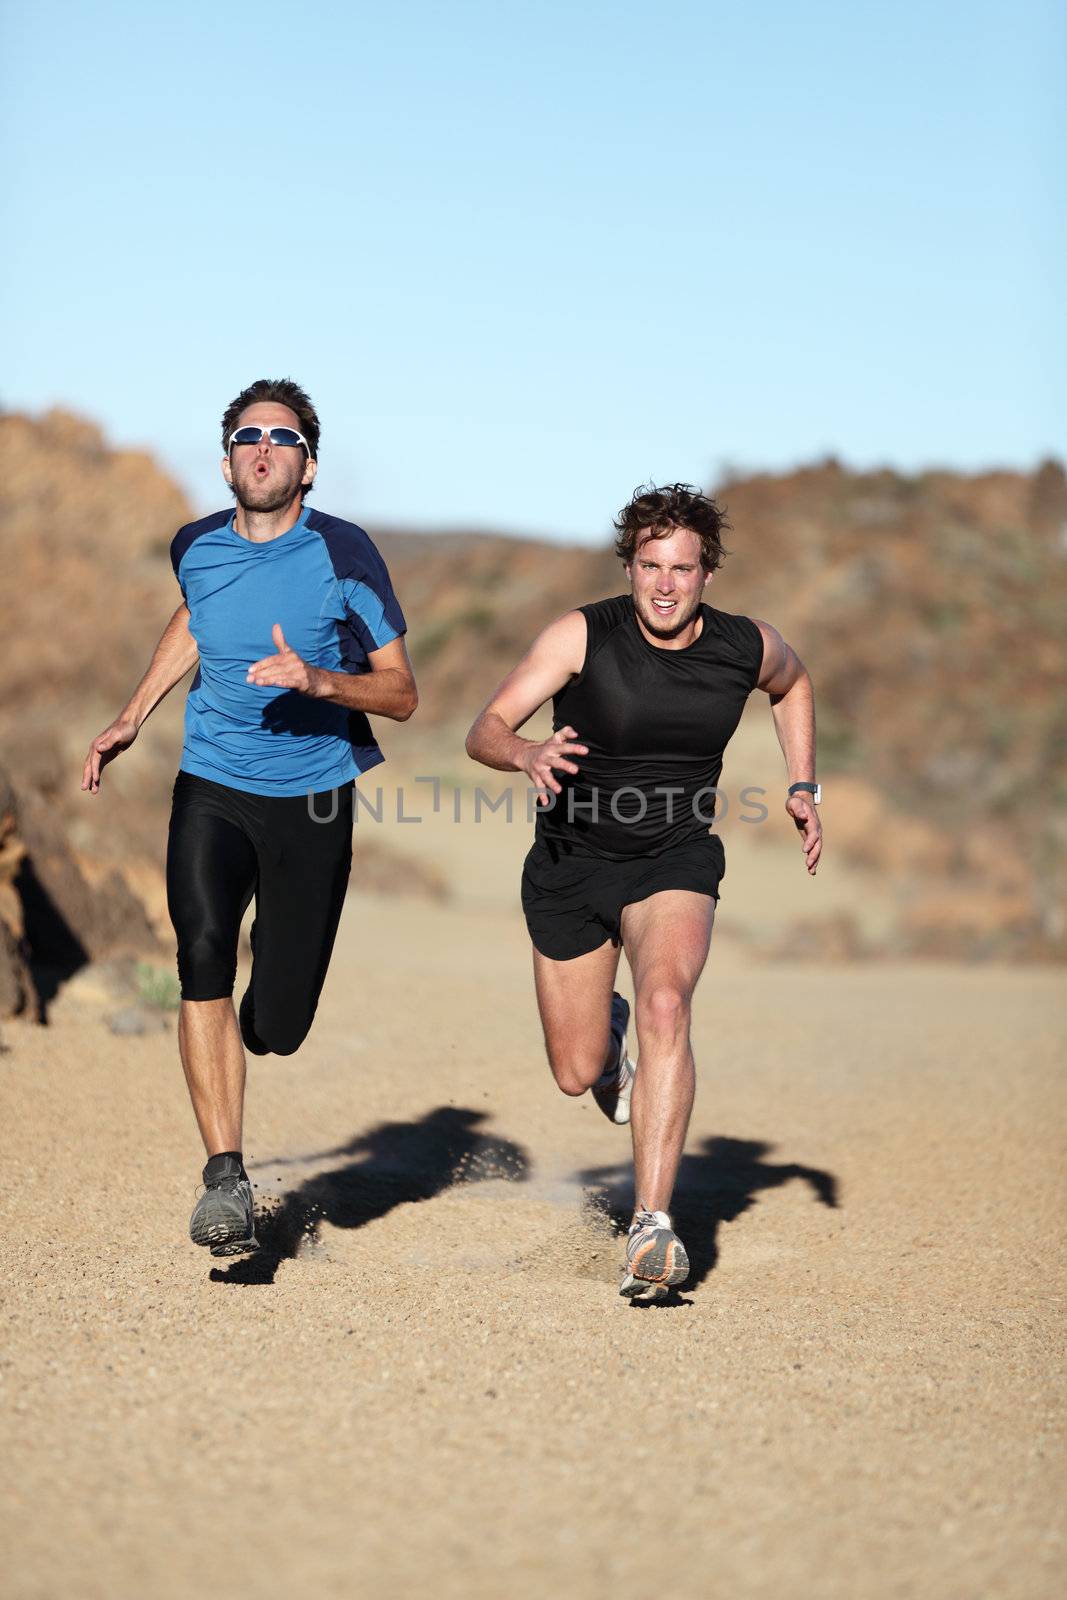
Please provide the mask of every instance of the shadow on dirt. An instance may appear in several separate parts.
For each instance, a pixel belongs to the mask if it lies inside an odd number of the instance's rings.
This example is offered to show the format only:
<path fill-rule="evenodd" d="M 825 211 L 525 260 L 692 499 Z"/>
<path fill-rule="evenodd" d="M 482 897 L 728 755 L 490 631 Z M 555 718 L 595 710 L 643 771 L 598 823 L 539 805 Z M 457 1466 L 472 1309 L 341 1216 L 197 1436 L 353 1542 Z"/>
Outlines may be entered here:
<path fill-rule="evenodd" d="M 258 1252 L 211 1271 L 212 1282 L 261 1286 L 273 1282 L 281 1260 L 294 1258 L 300 1249 L 314 1241 L 323 1222 L 342 1229 L 359 1228 L 384 1216 L 401 1204 L 430 1199 L 453 1185 L 499 1179 L 521 1183 L 529 1177 L 528 1154 L 516 1143 L 480 1132 L 487 1113 L 460 1107 L 438 1107 L 417 1121 L 383 1123 L 334 1150 L 301 1159 L 301 1164 L 350 1157 L 346 1164 L 315 1174 L 272 1206 L 257 1210 Z"/>
<path fill-rule="evenodd" d="M 691 1273 L 682 1289 L 691 1291 L 700 1285 L 714 1269 L 718 1259 L 718 1230 L 721 1223 L 734 1221 L 755 1204 L 755 1194 L 797 1179 L 808 1183 L 817 1201 L 831 1209 L 838 1206 L 837 1181 L 833 1174 L 793 1163 L 774 1164 L 763 1159 L 776 1148 L 769 1142 L 722 1137 L 706 1138 L 701 1149 L 682 1156 L 671 1214 L 673 1223 L 689 1254 Z M 633 1201 L 633 1168 L 628 1164 L 579 1172 L 590 1203 L 606 1214 L 618 1233 L 625 1233 L 631 1220 Z M 647 1309 L 690 1303 L 682 1292 L 672 1291 L 659 1301 L 633 1303 Z"/>

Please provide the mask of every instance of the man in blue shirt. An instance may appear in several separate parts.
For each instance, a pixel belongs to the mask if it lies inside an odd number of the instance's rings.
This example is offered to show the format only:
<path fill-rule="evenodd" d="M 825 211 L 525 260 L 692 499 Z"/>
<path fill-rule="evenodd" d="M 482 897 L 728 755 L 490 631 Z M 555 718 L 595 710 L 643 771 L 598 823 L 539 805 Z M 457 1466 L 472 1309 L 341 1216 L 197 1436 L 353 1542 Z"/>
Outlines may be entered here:
<path fill-rule="evenodd" d="M 140 684 L 118 719 L 91 743 L 81 788 L 96 794 L 104 766 L 131 744 L 147 715 L 196 662 L 187 702 L 182 759 L 174 790 L 167 859 L 168 906 L 177 937 L 182 999 L 178 1036 L 181 1058 L 208 1160 L 189 1232 L 218 1257 L 255 1249 L 252 1196 L 241 1153 L 246 1051 L 294 1053 L 310 1029 L 332 950 L 351 864 L 352 781 L 383 759 L 366 714 L 407 720 L 418 700 L 404 639 L 406 625 L 383 561 L 363 529 L 305 505 L 317 471 L 320 423 L 308 395 L 291 380 L 263 380 L 242 391 L 222 416 L 223 475 L 238 504 L 180 528 L 171 546 L 172 563 L 183 595 Z M 240 922 L 254 896 L 252 977 L 237 1016 L 232 1003 Z"/>

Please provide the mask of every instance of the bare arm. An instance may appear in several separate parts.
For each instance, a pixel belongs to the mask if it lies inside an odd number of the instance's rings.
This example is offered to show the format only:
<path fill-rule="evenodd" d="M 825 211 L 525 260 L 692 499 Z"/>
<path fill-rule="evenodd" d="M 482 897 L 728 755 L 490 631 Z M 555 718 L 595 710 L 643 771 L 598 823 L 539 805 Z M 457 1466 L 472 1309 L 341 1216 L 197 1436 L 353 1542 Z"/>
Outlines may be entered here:
<path fill-rule="evenodd" d="M 361 674 L 334 671 L 310 665 L 287 645 L 280 625 L 274 624 L 272 635 L 278 653 L 251 664 L 246 681 L 257 686 L 290 688 L 314 698 L 321 698 L 348 708 L 404 721 L 412 715 L 418 704 L 417 688 L 403 637 L 398 637 L 379 649 L 368 653 L 369 673 Z"/>
<path fill-rule="evenodd" d="M 764 641 L 763 661 L 757 686 L 769 695 L 776 732 L 785 758 L 789 784 L 804 781 L 814 782 L 816 775 L 816 749 L 814 695 L 810 677 L 796 653 L 770 624 L 756 620 Z M 821 853 L 822 833 L 818 811 L 811 796 L 801 793 L 787 798 L 786 808 L 800 832 L 808 873 L 814 877 Z"/>
<path fill-rule="evenodd" d="M 113 723 L 92 741 L 83 769 L 81 789 L 93 793 L 99 792 L 102 768 L 131 744 L 148 715 L 197 661 L 198 649 L 189 629 L 189 610 L 184 600 L 175 611 L 154 652 L 148 668 L 126 706 Z"/>
<path fill-rule="evenodd" d="M 520 737 L 517 730 L 582 668 L 586 646 L 586 621 L 580 611 L 572 611 L 555 621 L 540 634 L 523 659 L 504 680 L 468 732 L 465 747 L 471 758 L 499 771 L 525 771 L 538 788 L 560 793 L 562 788 L 553 773 L 556 769 L 575 775 L 579 768 L 567 757 L 589 753 L 572 727 L 561 728 L 546 741 L 533 741 Z"/>
<path fill-rule="evenodd" d="M 418 706 L 418 693 L 404 638 L 398 637 L 382 648 L 367 655 L 372 672 L 362 675 L 316 669 L 317 683 L 316 696 L 350 708 L 385 716 L 398 721 L 406 721 Z"/>

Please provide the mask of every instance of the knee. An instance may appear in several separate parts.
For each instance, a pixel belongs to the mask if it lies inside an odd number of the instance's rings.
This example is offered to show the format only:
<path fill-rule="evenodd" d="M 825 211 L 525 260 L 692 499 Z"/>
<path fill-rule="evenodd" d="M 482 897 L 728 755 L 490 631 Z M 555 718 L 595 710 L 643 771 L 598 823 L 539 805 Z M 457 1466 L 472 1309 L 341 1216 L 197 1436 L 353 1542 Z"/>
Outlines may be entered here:
<path fill-rule="evenodd" d="M 280 1056 L 289 1056 L 295 1054 L 306 1037 L 306 1032 L 297 1035 L 283 1035 L 277 1038 L 265 1041 L 267 1045 L 267 1052 Z"/>
<path fill-rule="evenodd" d="M 636 1018 L 639 1033 L 656 1037 L 670 1039 L 688 1031 L 690 1016 L 690 999 L 676 984 L 660 982 L 653 985 L 646 991 L 637 995 Z"/>
<path fill-rule="evenodd" d="M 251 987 L 244 995 L 238 1012 L 241 1035 L 246 1048 L 255 1055 L 273 1054 L 283 1056 L 293 1055 L 305 1040 L 310 1029 L 313 1014 L 295 1018 L 285 1018 L 272 1016 L 269 1008 L 254 1005 Z"/>
<path fill-rule="evenodd" d="M 554 1079 L 561 1092 L 570 1097 L 581 1097 L 599 1077 L 603 1069 L 606 1049 L 597 1056 L 589 1052 L 578 1049 L 554 1050 L 548 1046 L 548 1057 Z"/>
<path fill-rule="evenodd" d="M 310 1029 L 311 1019 L 302 1024 L 292 1025 L 272 1024 L 268 1021 L 262 1026 L 257 1018 L 255 1025 L 255 1031 L 266 1052 L 280 1056 L 289 1056 L 294 1054 L 304 1042 Z"/>
<path fill-rule="evenodd" d="M 232 994 L 236 973 L 236 949 L 229 949 L 227 943 L 214 930 L 206 929 L 180 941 L 178 949 L 178 967 L 182 998 L 188 1000 L 202 1000 L 224 998 Z"/>

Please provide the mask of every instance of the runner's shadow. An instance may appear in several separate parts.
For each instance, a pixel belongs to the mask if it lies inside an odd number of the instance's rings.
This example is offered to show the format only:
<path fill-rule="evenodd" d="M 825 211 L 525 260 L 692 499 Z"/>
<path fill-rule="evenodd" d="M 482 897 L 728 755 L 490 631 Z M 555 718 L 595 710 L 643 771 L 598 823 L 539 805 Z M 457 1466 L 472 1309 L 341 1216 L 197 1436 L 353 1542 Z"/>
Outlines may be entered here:
<path fill-rule="evenodd" d="M 345 1164 L 315 1174 L 272 1206 L 257 1208 L 256 1229 L 261 1249 L 211 1272 L 211 1281 L 249 1285 L 272 1284 L 281 1261 L 294 1258 L 302 1247 L 313 1244 L 323 1222 L 338 1228 L 359 1228 L 384 1216 L 400 1204 L 430 1199 L 453 1185 L 498 1179 L 521 1183 L 529 1177 L 528 1154 L 516 1143 L 478 1131 L 488 1113 L 449 1106 L 436 1108 L 417 1121 L 383 1123 L 333 1150 L 298 1159 L 300 1164 L 351 1157 Z"/>
<path fill-rule="evenodd" d="M 762 1159 L 775 1148 L 769 1142 L 720 1137 L 706 1138 L 700 1151 L 682 1156 L 671 1212 L 673 1223 L 687 1250 L 692 1271 L 683 1288 L 689 1291 L 698 1287 L 715 1268 L 718 1258 L 718 1233 L 720 1224 L 734 1221 L 755 1204 L 755 1195 L 760 1191 L 778 1187 L 796 1178 L 810 1184 L 814 1198 L 831 1209 L 838 1206 L 837 1180 L 831 1173 L 793 1163 L 771 1164 Z M 593 1204 L 604 1211 L 619 1234 L 628 1230 L 633 1204 L 633 1170 L 629 1164 L 585 1171 L 579 1174 Z M 674 1291 L 668 1298 L 649 1304 L 661 1306 L 687 1302 Z"/>

